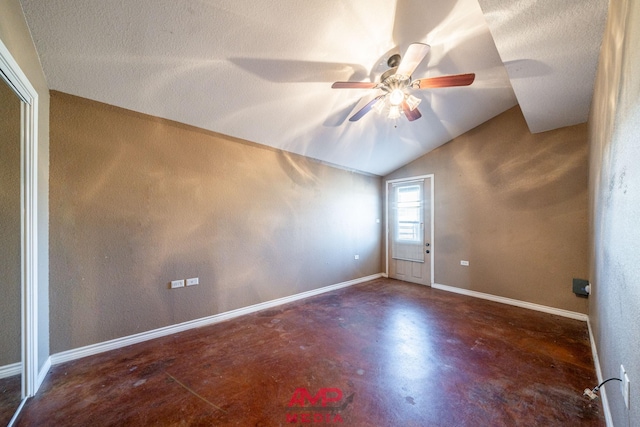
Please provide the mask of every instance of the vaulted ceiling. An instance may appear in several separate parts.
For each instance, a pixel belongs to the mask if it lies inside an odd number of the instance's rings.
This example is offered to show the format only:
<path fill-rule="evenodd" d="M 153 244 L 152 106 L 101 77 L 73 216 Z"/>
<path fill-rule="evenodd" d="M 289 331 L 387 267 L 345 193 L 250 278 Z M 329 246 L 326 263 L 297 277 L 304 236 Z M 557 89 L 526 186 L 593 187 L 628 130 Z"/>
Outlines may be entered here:
<path fill-rule="evenodd" d="M 519 103 L 531 132 L 540 132 L 587 121 L 608 4 L 606 0 L 383 0 L 352 1 L 340 0 L 311 1 L 273 0 L 143 0 L 126 2 L 119 0 L 21 0 L 50 89 L 57 90 L 315 158 L 334 165 L 383 176 Z M 403 54 L 411 42 L 428 43 L 432 49 L 413 74 L 414 78 L 473 72 L 477 78 L 471 86 L 412 91 L 420 100 L 421 118 L 410 123 L 404 116 L 394 120 L 372 111 L 355 123 L 347 119 L 378 93 L 371 89 L 330 89 L 334 81 L 376 81 L 387 68 L 387 59 L 394 53 Z"/>

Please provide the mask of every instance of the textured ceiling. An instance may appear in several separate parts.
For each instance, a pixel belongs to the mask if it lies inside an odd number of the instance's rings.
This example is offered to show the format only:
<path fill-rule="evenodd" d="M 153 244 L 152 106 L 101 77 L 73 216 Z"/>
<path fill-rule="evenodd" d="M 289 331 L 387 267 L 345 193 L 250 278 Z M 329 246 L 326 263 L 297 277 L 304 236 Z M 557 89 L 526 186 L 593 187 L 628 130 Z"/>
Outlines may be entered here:
<path fill-rule="evenodd" d="M 503 0 L 479 0 L 502 60 L 506 66 L 511 83 L 530 130 L 535 133 L 586 122 L 589 114 L 598 60 L 606 19 L 608 2 L 601 0 L 521 0 L 511 2 Z"/>
<path fill-rule="evenodd" d="M 350 169 L 384 175 L 519 103 L 532 131 L 546 130 L 587 121 L 607 3 L 602 0 L 479 0 L 423 0 L 409 1 L 371 0 L 359 2 L 328 0 L 320 2 L 281 0 L 258 1 L 248 0 L 151 0 L 128 2 L 117 0 L 21 0 L 50 88 L 297 153 Z M 337 90 L 329 88 L 334 80 L 375 81 L 387 69 L 386 60 L 392 53 L 403 53 L 412 41 L 431 44 L 431 51 L 412 76 L 416 78 L 471 72 L 477 73 L 472 86 L 413 91 L 423 101 L 420 106 L 423 117 L 411 123 L 403 117 L 393 121 L 372 111 L 356 123 L 347 119 L 377 92 L 373 90 Z"/>

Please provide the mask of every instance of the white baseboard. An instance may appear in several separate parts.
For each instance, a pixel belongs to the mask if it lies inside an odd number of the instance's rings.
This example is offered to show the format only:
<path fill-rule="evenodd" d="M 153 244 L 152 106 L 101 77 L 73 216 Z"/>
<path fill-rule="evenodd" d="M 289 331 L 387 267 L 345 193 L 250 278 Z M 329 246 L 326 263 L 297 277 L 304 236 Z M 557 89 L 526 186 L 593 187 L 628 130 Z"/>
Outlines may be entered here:
<path fill-rule="evenodd" d="M 432 288 L 474 297 L 519 307 L 547 313 L 582 321 L 588 321 L 588 316 L 585 314 L 557 308 L 542 305 L 514 299 L 494 295 L 445 285 L 433 283 Z"/>
<path fill-rule="evenodd" d="M 587 322 L 590 343 L 596 371 L 598 384 L 600 384 L 603 380 L 597 349 L 588 315 L 580 313 L 537 304 L 493 295 L 440 284 L 433 283 L 432 288 L 456 293 L 488 300 L 543 312 L 557 315 Z M 605 388 L 603 386 L 599 391 L 603 406 L 603 410 L 607 427 L 614 427 Z M 596 386 L 594 383 L 592 388 Z"/>
<path fill-rule="evenodd" d="M 22 372 L 22 363 L 18 362 L 4 366 L 0 366 L 0 379 L 7 378 L 16 375 L 20 375 Z M 37 391 L 44 380 L 51 366 L 51 358 L 47 358 L 43 366 L 40 370 L 37 377 L 36 382 L 35 390 Z"/>
<path fill-rule="evenodd" d="M 43 382 L 52 365 L 51 357 L 48 357 L 45 361 L 45 362 L 39 371 L 36 379 L 35 390 L 38 391 Z"/>
<path fill-rule="evenodd" d="M 381 273 L 376 274 L 324 287 L 273 300 L 214 315 L 161 328 L 116 339 L 69 350 L 51 355 L 49 359 L 50 365 L 55 365 L 108 351 L 117 349 L 142 342 L 195 328 L 213 324 L 241 316 L 324 293 L 383 277 Z"/>
<path fill-rule="evenodd" d="M 17 363 L 7 364 L 9 365 L 0 366 L 0 379 L 2 379 L 21 374 L 22 370 L 22 363 L 20 362 L 15 362 Z"/>
<path fill-rule="evenodd" d="M 598 385 L 604 381 L 601 368 L 596 345 L 590 321 L 588 320 L 587 322 L 591 347 L 597 377 Z M 605 417 L 606 425 L 609 427 L 614 427 L 614 426 L 605 388 L 603 387 L 599 389 L 600 396 L 603 406 L 603 410 Z M 592 385 L 596 387 L 596 384 Z"/>

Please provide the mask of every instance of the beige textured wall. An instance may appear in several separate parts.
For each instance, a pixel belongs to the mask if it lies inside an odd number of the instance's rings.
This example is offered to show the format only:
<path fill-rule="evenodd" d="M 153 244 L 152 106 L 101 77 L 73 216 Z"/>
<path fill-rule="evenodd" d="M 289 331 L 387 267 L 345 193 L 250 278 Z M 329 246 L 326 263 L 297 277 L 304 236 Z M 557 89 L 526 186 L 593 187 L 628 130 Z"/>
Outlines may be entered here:
<path fill-rule="evenodd" d="M 39 368 L 43 367 L 49 355 L 49 296 L 48 291 L 49 263 L 48 231 L 49 217 L 48 198 L 49 176 L 49 90 L 28 28 L 19 0 L 0 0 L 0 38 L 12 55 L 38 94 L 39 101 L 38 115 L 38 211 L 36 215 L 38 227 L 38 293 L 37 297 L 38 305 L 38 334 L 37 363 Z"/>
<path fill-rule="evenodd" d="M 590 299 L 589 313 L 603 377 L 618 377 L 621 363 L 625 367 L 631 382 L 630 409 L 626 408 L 617 383 L 605 388 L 614 426 L 640 426 L 640 315 L 640 274 L 637 269 L 640 256 L 640 131 L 640 11 L 640 2 L 622 0 L 610 2 L 608 22 L 602 47 L 590 120 L 591 269 L 590 277 L 593 289 Z"/>
<path fill-rule="evenodd" d="M 519 107 L 515 107 L 385 177 L 391 179 L 434 173 L 435 177 L 435 241 L 433 247 L 436 283 L 583 313 L 587 312 L 587 301 L 572 294 L 572 277 L 586 278 L 588 273 L 587 260 L 587 205 L 588 157 L 587 125 L 580 125 L 538 134 L 530 134 Z M 460 266 L 460 260 L 469 260 L 470 267 Z"/>
<path fill-rule="evenodd" d="M 0 367 L 12 363 L 21 361 L 21 315 L 20 258 L 21 236 L 20 199 L 20 100 L 4 82 L 0 79 L 0 290 L 2 294 L 0 301 Z"/>
<path fill-rule="evenodd" d="M 338 169 L 301 157 L 171 122 L 165 121 L 57 92 L 51 92 L 51 347 L 53 353 L 199 318 L 357 278 L 379 273 L 381 244 L 380 224 L 375 221 L 382 216 L 381 178 Z M 199 277 L 199 286 L 168 290 L 169 280 Z"/>

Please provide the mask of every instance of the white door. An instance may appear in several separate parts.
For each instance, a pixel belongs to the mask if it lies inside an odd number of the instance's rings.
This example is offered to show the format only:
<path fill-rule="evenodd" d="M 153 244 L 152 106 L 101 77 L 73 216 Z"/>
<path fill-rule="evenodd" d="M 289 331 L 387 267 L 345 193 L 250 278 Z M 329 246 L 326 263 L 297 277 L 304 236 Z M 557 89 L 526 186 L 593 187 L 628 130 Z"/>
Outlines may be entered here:
<path fill-rule="evenodd" d="M 431 236 L 431 203 L 432 193 L 431 176 L 423 178 L 401 181 L 392 181 L 387 184 L 388 230 L 388 257 L 389 277 L 405 281 L 426 285 L 431 285 L 431 259 L 432 255 Z"/>

